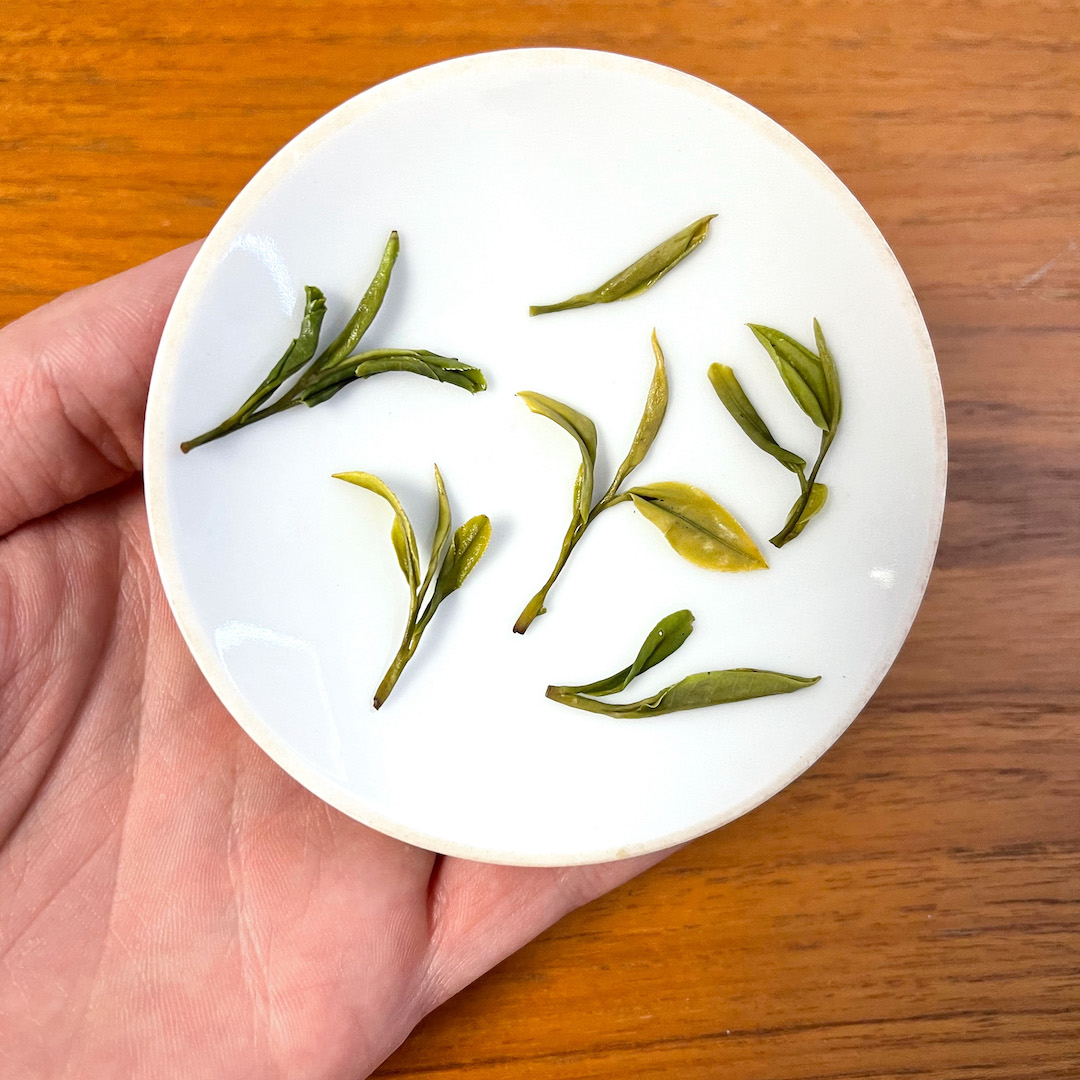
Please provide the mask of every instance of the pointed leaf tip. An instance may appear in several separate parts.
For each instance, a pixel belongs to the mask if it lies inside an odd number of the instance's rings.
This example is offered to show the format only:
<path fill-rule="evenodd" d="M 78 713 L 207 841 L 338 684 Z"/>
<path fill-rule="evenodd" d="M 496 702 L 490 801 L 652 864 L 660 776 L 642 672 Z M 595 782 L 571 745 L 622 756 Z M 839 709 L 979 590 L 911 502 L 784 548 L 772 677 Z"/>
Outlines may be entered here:
<path fill-rule="evenodd" d="M 683 645 L 693 630 L 694 616 L 689 610 L 683 609 L 664 617 L 649 633 L 631 664 L 608 678 L 580 686 L 565 686 L 548 688 L 564 694 L 584 694 L 599 697 L 621 692 L 635 679 L 673 654 Z"/>

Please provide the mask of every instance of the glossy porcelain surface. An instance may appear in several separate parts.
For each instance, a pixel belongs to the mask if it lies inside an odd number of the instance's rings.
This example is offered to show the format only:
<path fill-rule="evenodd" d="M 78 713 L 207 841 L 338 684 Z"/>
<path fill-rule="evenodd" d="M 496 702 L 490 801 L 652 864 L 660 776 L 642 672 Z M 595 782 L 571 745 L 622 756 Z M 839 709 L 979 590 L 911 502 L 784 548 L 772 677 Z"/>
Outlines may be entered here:
<path fill-rule="evenodd" d="M 463 58 L 412 72 L 369 90 L 324 117 L 275 156 L 223 215 L 185 280 L 161 342 L 146 425 L 146 486 L 155 548 L 168 596 L 197 662 L 232 715 L 281 766 L 331 804 L 376 828 L 438 851 L 513 864 L 565 864 L 625 857 L 704 833 L 757 805 L 806 769 L 854 720 L 895 658 L 918 608 L 937 543 L 945 484 L 945 424 L 932 348 L 910 288 L 880 234 L 845 187 L 799 142 L 750 106 L 685 74 L 623 56 L 568 50 L 523 50 Z M 544 392 L 592 416 L 600 433 L 597 489 L 602 492 L 635 431 L 651 375 L 653 326 L 668 357 L 672 401 L 663 430 L 634 482 L 680 479 L 708 490 L 748 528 L 772 565 L 768 572 L 710 574 L 678 559 L 658 531 L 627 505 L 609 510 L 589 529 L 528 635 L 510 633 L 517 613 L 548 574 L 567 524 L 577 459 L 573 440 L 514 396 L 519 389 Z M 178 444 L 226 417 L 261 379 L 297 329 L 305 284 L 321 286 L 329 301 L 323 341 L 342 326 L 369 280 L 390 229 L 401 232 L 401 254 L 386 303 L 364 343 L 427 348 L 483 367 L 491 388 L 478 396 L 402 373 L 357 383 L 315 410 L 296 409 L 183 456 Z M 821 477 L 832 489 L 828 507 L 797 541 L 779 551 L 768 545 L 798 491 L 794 477 L 751 444 L 721 407 L 705 376 L 711 361 L 730 363 L 780 441 L 812 459 L 818 433 L 794 405 L 746 322 L 768 323 L 812 344 L 813 317 L 820 318 L 843 378 L 844 420 Z M 441 468 L 457 522 L 483 511 L 494 524 L 490 551 L 462 590 L 442 607 L 390 701 L 376 713 L 369 702 L 402 634 L 408 596 L 389 540 L 390 510 L 374 496 L 330 478 L 344 469 L 374 472 L 398 492 L 425 545 L 434 522 L 433 462 Z M 685 606 L 698 617 L 688 644 L 618 700 L 643 697 L 693 671 L 750 665 L 823 678 L 801 693 L 631 723 L 574 711 L 544 699 L 546 684 L 595 680 L 627 664 L 656 620 Z M 529 319 L 527 308 L 588 289 L 697 217 L 717 213 L 707 242 L 651 291 L 632 301 Z"/>

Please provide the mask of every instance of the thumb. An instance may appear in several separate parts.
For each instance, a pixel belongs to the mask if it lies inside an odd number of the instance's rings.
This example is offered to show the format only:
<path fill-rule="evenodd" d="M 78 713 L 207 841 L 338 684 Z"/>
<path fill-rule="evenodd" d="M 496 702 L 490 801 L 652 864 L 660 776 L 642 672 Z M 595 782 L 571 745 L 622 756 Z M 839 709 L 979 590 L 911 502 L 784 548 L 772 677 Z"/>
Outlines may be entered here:
<path fill-rule="evenodd" d="M 141 467 L 143 421 L 150 375 L 160 335 L 177 289 L 199 246 L 191 244 L 93 285 L 68 293 L 0 330 L 0 537 L 26 522 L 120 482 Z"/>

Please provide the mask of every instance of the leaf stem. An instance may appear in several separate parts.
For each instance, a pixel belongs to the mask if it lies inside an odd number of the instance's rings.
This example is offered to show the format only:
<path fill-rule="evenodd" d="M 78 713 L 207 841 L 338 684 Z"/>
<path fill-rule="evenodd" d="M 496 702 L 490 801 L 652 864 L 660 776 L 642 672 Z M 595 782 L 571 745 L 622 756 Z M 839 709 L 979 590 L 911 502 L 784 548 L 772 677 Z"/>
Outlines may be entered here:
<path fill-rule="evenodd" d="M 185 454 L 192 449 L 215 440 L 272 415 L 276 414 L 301 403 L 293 393 L 271 405 L 247 414 L 242 409 L 233 417 L 207 432 L 181 444 L 181 449 Z"/>
<path fill-rule="evenodd" d="M 604 497 L 595 504 L 584 522 L 576 520 L 572 523 L 564 539 L 559 557 L 551 574 L 546 582 L 523 610 L 514 627 L 514 633 L 524 634 L 535 618 L 546 610 L 543 605 L 547 594 L 561 572 L 574 548 L 581 539 L 588 526 L 603 511 L 619 503 L 632 501 L 629 494 L 614 494 L 609 491 Z"/>
<path fill-rule="evenodd" d="M 809 503 L 820 467 L 835 436 L 835 428 L 822 431 L 819 453 L 808 478 L 801 468 L 798 472 L 802 493 L 790 512 L 783 528 L 769 541 L 777 548 L 783 547 L 793 536 L 793 530 Z"/>
<path fill-rule="evenodd" d="M 552 399 L 530 392 L 521 394 L 531 409 L 559 424 L 577 440 L 582 454 L 582 463 L 575 488 L 574 513 L 555 567 L 546 583 L 525 607 L 514 626 L 514 633 L 523 634 L 537 616 L 543 613 L 546 596 L 561 571 L 574 547 L 595 518 L 612 505 L 631 500 L 628 494 L 619 495 L 619 489 L 630 474 L 643 460 L 656 437 L 666 413 L 668 390 L 664 356 L 654 329 L 651 340 L 655 362 L 655 368 L 643 413 L 629 451 L 617 470 L 608 491 L 592 506 L 596 444 L 595 426 L 589 418 Z M 694 224 L 702 227 L 702 239 L 711 217 Z"/>
<path fill-rule="evenodd" d="M 412 637 L 407 633 L 406 638 L 403 642 L 378 687 L 373 699 L 373 707 L 378 711 L 390 694 L 408 662 L 412 657 L 420 640 L 419 635 Z"/>
<path fill-rule="evenodd" d="M 555 582 L 566 563 L 570 554 L 583 534 L 588 523 L 594 515 L 591 514 L 584 524 L 575 518 L 565 536 L 559 556 L 554 568 L 546 582 L 528 603 L 519 616 L 513 628 L 514 633 L 524 634 L 536 617 L 545 611 L 544 604 L 548 592 Z"/>

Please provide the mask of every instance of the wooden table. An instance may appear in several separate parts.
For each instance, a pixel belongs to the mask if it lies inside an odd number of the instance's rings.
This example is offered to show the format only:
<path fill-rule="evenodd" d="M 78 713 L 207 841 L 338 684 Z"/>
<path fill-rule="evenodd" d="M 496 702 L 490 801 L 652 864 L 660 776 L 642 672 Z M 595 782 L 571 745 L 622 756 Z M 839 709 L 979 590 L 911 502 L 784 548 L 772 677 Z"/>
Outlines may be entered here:
<path fill-rule="evenodd" d="M 0 20 L 0 323 L 60 293 L 205 234 L 242 184 L 286 140 L 338 102 L 395 73 L 455 55 L 511 46 L 563 45 L 605 48 L 671 64 L 729 89 L 775 117 L 825 159 L 875 217 L 913 282 L 937 349 L 951 426 L 949 499 L 937 567 L 911 637 L 883 686 L 853 728 L 809 773 L 757 811 L 693 845 L 629 886 L 572 916 L 430 1017 L 378 1073 L 379 1077 L 587 1078 L 1080 1077 L 1080 125 L 1080 4 L 1066 0 L 709 0 L 487 0 L 301 0 L 6 2 Z"/>

